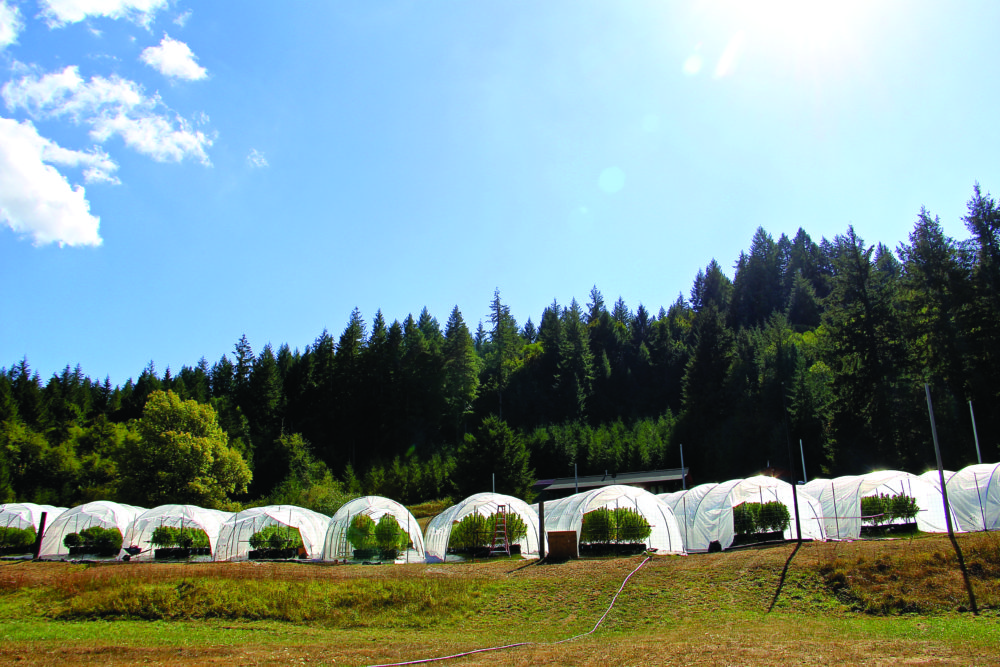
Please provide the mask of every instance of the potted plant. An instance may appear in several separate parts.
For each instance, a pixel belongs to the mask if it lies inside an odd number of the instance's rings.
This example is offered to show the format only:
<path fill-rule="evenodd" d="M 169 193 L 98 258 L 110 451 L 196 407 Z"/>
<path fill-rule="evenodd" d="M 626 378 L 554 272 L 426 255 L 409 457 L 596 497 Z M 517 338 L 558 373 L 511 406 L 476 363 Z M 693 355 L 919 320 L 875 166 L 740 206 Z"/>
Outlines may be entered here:
<path fill-rule="evenodd" d="M 498 514 L 485 515 L 474 513 L 465 517 L 453 526 L 449 543 L 449 553 L 479 557 L 488 557 L 497 531 Z M 514 513 L 504 513 L 504 519 L 506 530 L 506 538 L 512 555 L 520 555 L 520 545 L 516 543 L 520 541 L 527 535 L 527 526 L 521 517 Z"/>
<path fill-rule="evenodd" d="M 270 524 L 252 535 L 249 540 L 251 548 L 248 555 L 251 560 L 263 560 L 286 559 L 307 556 L 298 528 L 277 524 Z"/>
<path fill-rule="evenodd" d="M 69 550 L 69 555 L 93 555 L 101 557 L 113 557 L 119 553 L 122 543 L 122 534 L 117 528 L 105 528 L 98 526 L 93 526 L 78 532 L 65 535 L 63 543 Z"/>
<path fill-rule="evenodd" d="M 155 529 L 149 542 L 158 548 L 154 550 L 154 559 L 158 560 L 185 559 L 192 556 L 211 555 L 208 537 L 204 530 L 193 527 L 185 527 L 179 528 L 167 526 L 160 526 Z"/>
<path fill-rule="evenodd" d="M 902 493 L 891 496 L 887 494 L 878 494 L 861 498 L 862 528 L 860 532 L 864 535 L 881 535 L 887 532 L 910 532 L 916 529 L 915 518 L 919 510 L 915 498 Z"/>
<path fill-rule="evenodd" d="M 6 527 L 0 527 L 0 556 L 25 554 L 32 552 L 33 547 L 36 540 L 36 535 L 34 527 L 22 528 L 10 526 Z"/>
<path fill-rule="evenodd" d="M 634 509 L 626 507 L 612 508 L 601 507 L 584 514 L 581 526 L 580 543 L 580 555 L 600 556 L 602 555 L 639 553 L 645 550 L 645 541 L 651 533 L 651 528 L 642 515 Z"/>
<path fill-rule="evenodd" d="M 784 532 L 790 524 L 791 518 L 787 506 L 777 500 L 763 503 L 745 502 L 733 507 L 734 539 L 733 545 L 748 544 L 778 540 L 783 540 Z"/>
<path fill-rule="evenodd" d="M 399 525 L 395 517 L 390 514 L 384 514 L 375 525 L 374 532 L 375 541 L 379 554 L 379 560 L 395 560 L 401 550 L 405 550 L 410 544 L 409 535 Z"/>
<path fill-rule="evenodd" d="M 377 543 L 375 532 L 376 523 L 368 514 L 357 514 L 351 520 L 347 533 L 347 539 L 353 550 L 353 559 L 358 560 L 370 560 L 376 558 L 377 548 Z"/>

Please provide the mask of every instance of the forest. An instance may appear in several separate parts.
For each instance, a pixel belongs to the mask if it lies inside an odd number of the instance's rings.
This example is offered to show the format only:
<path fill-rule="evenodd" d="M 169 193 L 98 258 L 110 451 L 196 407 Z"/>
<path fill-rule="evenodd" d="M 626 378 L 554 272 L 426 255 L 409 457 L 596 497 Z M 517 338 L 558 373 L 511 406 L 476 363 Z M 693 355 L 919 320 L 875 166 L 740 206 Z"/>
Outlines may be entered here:
<path fill-rule="evenodd" d="M 390 323 L 377 311 L 368 322 L 356 308 L 338 337 L 325 330 L 303 350 L 268 345 L 254 352 L 244 335 L 227 355 L 159 372 L 152 363 L 120 387 L 68 366 L 43 382 L 25 358 L 0 371 L 0 500 L 69 506 L 101 498 L 148 506 L 176 501 L 225 508 L 286 502 L 330 513 L 351 496 L 365 493 L 389 496 L 407 504 L 489 490 L 529 497 L 535 479 L 602 473 L 680 467 L 680 444 L 695 484 L 753 475 L 769 467 L 786 476 L 793 448 L 797 479 L 801 479 L 800 439 L 809 478 L 893 468 L 920 473 L 935 462 L 924 385 L 931 389 L 945 466 L 954 470 L 976 461 L 976 435 L 986 462 L 1000 459 L 1000 207 L 976 184 L 964 218 L 968 239 L 949 239 L 938 218 L 922 208 L 906 241 L 894 249 L 862 239 L 852 227 L 831 239 L 813 240 L 805 230 L 775 239 L 761 226 L 734 263 L 731 280 L 714 258 L 697 274 L 689 292 L 658 308 L 607 301 L 595 285 L 584 304 L 552 302 L 536 320 L 515 321 L 499 290 L 492 295 L 489 320 L 470 327 L 456 306 L 442 322 L 426 310 Z"/>

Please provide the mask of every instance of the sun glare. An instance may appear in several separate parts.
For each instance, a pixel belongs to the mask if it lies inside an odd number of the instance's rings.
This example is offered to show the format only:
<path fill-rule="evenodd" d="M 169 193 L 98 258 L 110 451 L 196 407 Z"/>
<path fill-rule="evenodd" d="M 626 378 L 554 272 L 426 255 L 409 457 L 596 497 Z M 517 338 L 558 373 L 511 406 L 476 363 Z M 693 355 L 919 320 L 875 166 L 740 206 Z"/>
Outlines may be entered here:
<path fill-rule="evenodd" d="M 806 49 L 816 51 L 837 48 L 850 38 L 852 30 L 861 16 L 864 5 L 847 0 L 725 0 L 724 4 L 732 17 L 750 37 L 768 44 L 773 48 Z"/>

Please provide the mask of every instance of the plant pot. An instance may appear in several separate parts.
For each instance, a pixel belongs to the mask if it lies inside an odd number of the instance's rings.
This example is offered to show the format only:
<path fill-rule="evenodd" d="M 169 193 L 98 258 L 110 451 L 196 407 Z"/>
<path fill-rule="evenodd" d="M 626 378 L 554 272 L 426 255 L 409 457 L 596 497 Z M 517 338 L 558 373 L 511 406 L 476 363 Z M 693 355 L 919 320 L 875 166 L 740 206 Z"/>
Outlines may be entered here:
<path fill-rule="evenodd" d="M 19 555 L 29 554 L 33 553 L 34 545 L 30 545 L 26 546 L 12 546 L 0 547 L 0 556 Z"/>
<path fill-rule="evenodd" d="M 195 556 L 211 555 L 211 550 L 207 547 L 170 547 L 166 548 L 154 549 L 154 560 L 176 560 L 185 559 Z"/>
<path fill-rule="evenodd" d="M 642 553 L 647 549 L 645 543 L 627 543 L 623 544 L 613 543 L 581 543 L 579 546 L 579 555 L 582 557 L 627 556 Z"/>
<path fill-rule="evenodd" d="M 99 557 L 114 557 L 118 555 L 120 548 L 110 547 L 102 547 L 83 545 L 85 546 L 69 547 L 69 556 L 83 556 L 87 555 Z"/>
<path fill-rule="evenodd" d="M 267 548 L 265 549 L 253 550 L 249 551 L 248 556 L 249 560 L 282 560 L 293 559 L 300 555 L 298 548 L 291 548 L 275 549 Z"/>
<path fill-rule="evenodd" d="M 780 541 L 784 541 L 784 531 L 775 531 L 771 532 L 755 533 L 738 534 L 734 536 L 732 546 L 738 546 L 768 542 Z"/>

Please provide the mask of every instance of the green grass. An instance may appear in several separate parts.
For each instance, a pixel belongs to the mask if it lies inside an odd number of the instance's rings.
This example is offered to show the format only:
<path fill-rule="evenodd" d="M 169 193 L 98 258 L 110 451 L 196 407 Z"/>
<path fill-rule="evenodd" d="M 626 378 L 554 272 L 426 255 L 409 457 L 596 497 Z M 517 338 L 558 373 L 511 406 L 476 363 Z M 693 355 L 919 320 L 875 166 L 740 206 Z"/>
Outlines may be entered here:
<path fill-rule="evenodd" d="M 649 662 L 862 662 L 880 657 L 908 656 L 927 661 L 991 663 L 1000 645 L 1000 599 L 996 591 L 1000 553 L 995 536 L 962 537 L 983 613 L 978 617 L 955 611 L 964 589 L 946 538 L 803 546 L 789 563 L 792 546 L 685 557 L 655 557 L 632 577 L 602 628 L 592 636 L 557 647 L 544 644 L 591 630 L 625 577 L 642 561 L 641 557 L 533 565 L 518 561 L 367 567 L 314 567 L 291 564 L 81 566 L 27 563 L 0 567 L 0 660 L 21 659 L 41 650 L 45 663 L 90 664 L 105 652 L 124 662 L 188 663 L 218 661 L 232 664 L 282 662 L 286 654 L 310 661 L 362 664 L 383 659 L 408 659 L 521 641 L 540 642 L 498 660 L 507 664 L 607 664 L 640 650 Z M 888 597 L 913 603 L 896 607 L 877 604 Z"/>

